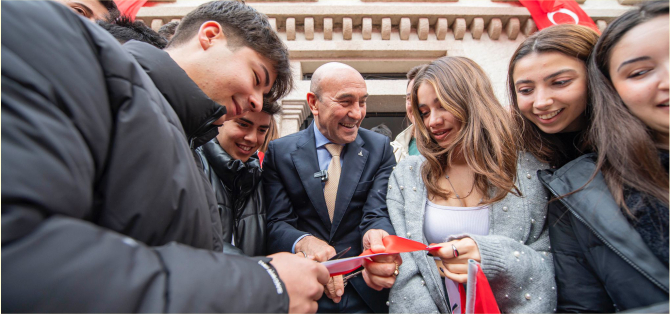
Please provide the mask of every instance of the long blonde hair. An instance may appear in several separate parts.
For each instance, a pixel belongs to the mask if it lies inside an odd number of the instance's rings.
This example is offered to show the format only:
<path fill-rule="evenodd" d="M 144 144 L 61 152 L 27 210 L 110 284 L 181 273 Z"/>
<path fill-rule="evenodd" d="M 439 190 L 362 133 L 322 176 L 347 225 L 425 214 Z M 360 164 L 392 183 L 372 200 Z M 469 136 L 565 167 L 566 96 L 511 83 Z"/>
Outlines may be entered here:
<path fill-rule="evenodd" d="M 485 199 L 483 204 L 490 204 L 502 200 L 508 193 L 521 194 L 515 184 L 517 170 L 518 144 L 510 119 L 510 115 L 500 104 L 496 98 L 488 78 L 481 68 L 472 60 L 462 57 L 442 57 L 432 62 L 416 76 L 411 96 L 412 110 L 416 123 L 415 132 L 418 150 L 426 159 L 421 170 L 423 179 L 429 194 L 446 198 L 452 194 L 438 185 L 438 181 L 452 164 L 455 150 L 462 154 L 467 164 L 475 173 L 475 184 L 478 190 L 486 194 L 493 188 L 493 194 L 489 199 Z M 419 112 L 417 94 L 419 87 L 423 84 L 428 84 L 433 87 L 442 106 L 459 120 L 462 126 L 452 143 L 447 147 L 441 147 L 432 137 Z"/>

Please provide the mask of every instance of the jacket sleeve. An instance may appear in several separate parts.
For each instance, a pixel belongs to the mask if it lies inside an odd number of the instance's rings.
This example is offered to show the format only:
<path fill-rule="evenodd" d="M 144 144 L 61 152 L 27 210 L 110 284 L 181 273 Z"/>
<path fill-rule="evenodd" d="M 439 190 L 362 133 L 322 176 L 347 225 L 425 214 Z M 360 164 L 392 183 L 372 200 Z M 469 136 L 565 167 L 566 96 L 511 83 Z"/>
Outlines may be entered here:
<path fill-rule="evenodd" d="M 517 313 L 546 313 L 555 311 L 556 303 L 556 288 L 546 212 L 546 191 L 535 175 L 526 179 L 526 173 L 531 169 L 537 169 L 541 165 L 535 164 L 528 166 L 524 164 L 518 167 L 519 177 L 523 176 L 523 180 L 518 180 L 517 185 L 523 194 L 520 198 L 509 194 L 510 201 L 509 205 L 517 203 L 522 207 L 509 208 L 518 220 L 506 222 L 502 216 L 504 208 L 500 208 L 501 204 L 493 204 L 491 214 L 501 219 L 493 221 L 493 229 L 498 223 L 496 235 L 468 235 L 476 242 L 480 252 L 482 269 L 486 275 L 500 307 L 503 311 Z"/>
<path fill-rule="evenodd" d="M 2 190 L 2 258 L 5 275 L 2 281 L 2 311 L 131 312 L 139 311 L 158 312 L 282 312 L 288 309 L 288 298 L 281 285 L 276 286 L 272 276 L 257 260 L 231 256 L 174 244 L 163 247 L 148 247 L 131 239 L 83 220 L 93 194 L 93 164 L 77 130 L 55 106 L 35 92 L 22 88 L 3 73 L 2 97 L 3 171 L 3 179 L 6 184 Z"/>
<path fill-rule="evenodd" d="M 2 180 L 5 184 L 2 188 L 2 311 L 15 312 L 287 312 L 288 297 L 285 289 L 269 265 L 262 260 L 228 255 L 177 244 L 151 247 L 95 224 L 95 213 L 100 211 L 94 200 L 97 170 L 102 167 L 90 146 L 106 146 L 109 142 L 109 111 L 97 110 L 98 116 L 80 116 L 81 112 L 70 111 L 75 104 L 89 108 L 96 106 L 104 107 L 107 100 L 104 81 L 95 60 L 88 60 L 76 76 L 69 72 L 71 83 L 93 72 L 87 85 L 71 87 L 75 94 L 99 102 L 76 102 L 76 98 L 60 93 L 54 84 L 66 84 L 46 77 L 46 69 L 31 67 L 34 58 L 16 53 L 13 49 L 24 43 L 27 34 L 32 34 L 35 42 L 78 38 L 73 24 L 85 28 L 89 24 L 60 5 L 46 2 L 15 2 L 3 4 L 3 23 L 12 34 L 3 39 L 2 96 Z M 92 47 L 84 43 L 73 47 L 64 42 L 48 52 L 31 50 L 44 60 L 44 53 L 56 55 L 57 50 L 88 51 Z M 63 63 L 50 59 L 56 69 Z M 62 36 L 43 34 L 47 29 Z M 107 43 L 118 45 L 110 36 Z M 91 141 L 90 134 L 100 135 Z M 92 123 L 78 124 L 82 119 Z"/>
<path fill-rule="evenodd" d="M 404 207 L 404 198 L 399 187 L 398 178 L 398 172 L 394 171 L 391 175 L 388 184 L 387 190 L 388 190 L 386 202 L 390 219 L 395 232 L 401 236 L 405 235 L 407 231 L 405 214 Z"/>
<path fill-rule="evenodd" d="M 363 207 L 363 215 L 360 227 L 362 236 L 369 230 L 374 229 L 381 229 L 387 231 L 391 236 L 396 234 L 389 218 L 387 207 L 386 199 L 388 188 L 389 177 L 396 165 L 396 161 L 392 151 L 388 138 L 386 138 L 383 148 L 382 157 L 382 161 L 375 175 L 371 186 L 369 190 L 367 199 Z"/>
<path fill-rule="evenodd" d="M 262 177 L 265 201 L 267 205 L 267 249 L 269 253 L 284 252 L 292 252 L 292 248 L 297 239 L 309 233 L 297 229 L 297 223 L 298 219 L 297 215 L 294 211 L 291 201 L 286 191 L 278 170 L 279 165 L 277 163 L 278 154 L 277 149 L 276 142 L 270 142 L 264 158 Z"/>
<path fill-rule="evenodd" d="M 548 232 L 545 228 L 537 242 L 529 243 L 523 243 L 504 236 L 496 235 L 483 236 L 479 235 L 468 235 L 477 243 L 481 257 L 481 265 L 495 295 L 500 307 L 511 313 L 547 313 L 555 311 L 556 299 L 554 272 L 549 246 Z"/>
<path fill-rule="evenodd" d="M 560 201 L 554 201 L 549 204 L 549 230 L 554 256 L 554 261 L 556 277 L 558 298 L 557 312 L 565 313 L 570 312 L 615 312 L 615 308 L 603 285 L 588 262 L 575 233 L 575 226 L 580 223 Z"/>

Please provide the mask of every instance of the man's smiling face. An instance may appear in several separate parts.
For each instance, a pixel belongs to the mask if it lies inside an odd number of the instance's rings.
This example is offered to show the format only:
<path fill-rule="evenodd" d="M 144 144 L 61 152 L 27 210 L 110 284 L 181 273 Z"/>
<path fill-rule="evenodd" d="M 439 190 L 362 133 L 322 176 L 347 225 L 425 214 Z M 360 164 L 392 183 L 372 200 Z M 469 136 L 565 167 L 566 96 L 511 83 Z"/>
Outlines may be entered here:
<path fill-rule="evenodd" d="M 352 142 L 356 139 L 359 127 L 366 114 L 366 101 L 368 96 L 367 91 L 366 84 L 362 76 L 357 71 L 352 68 L 337 68 L 324 75 L 320 82 L 320 90 L 318 95 L 311 93 L 308 102 L 310 102 L 310 108 L 315 117 L 316 126 L 323 135 L 332 142 L 338 144 L 344 144 Z"/>

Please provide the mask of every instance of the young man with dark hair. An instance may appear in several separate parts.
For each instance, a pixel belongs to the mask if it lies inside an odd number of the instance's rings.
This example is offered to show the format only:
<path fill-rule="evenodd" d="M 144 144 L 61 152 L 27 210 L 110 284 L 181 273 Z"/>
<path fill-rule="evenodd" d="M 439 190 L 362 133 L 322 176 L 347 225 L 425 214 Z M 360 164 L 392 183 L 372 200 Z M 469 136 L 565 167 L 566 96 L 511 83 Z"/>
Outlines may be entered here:
<path fill-rule="evenodd" d="M 271 27 L 265 15 L 254 10 L 249 10 L 250 7 L 240 2 L 231 2 L 217 1 L 201 5 L 182 19 L 166 50 L 172 52 L 188 45 L 206 45 L 197 41 L 197 34 L 207 34 L 211 36 L 213 41 L 217 39 L 225 41 L 230 52 L 234 54 L 242 52 L 253 51 L 270 63 L 275 71 L 276 80 L 275 84 L 267 94 L 268 101 L 273 102 L 283 97 L 291 90 L 293 83 L 288 56 L 288 52 L 283 43 Z M 267 82 L 268 73 L 267 69 L 255 74 L 255 79 L 264 84 Z M 206 64 L 207 68 L 213 64 Z"/>
<path fill-rule="evenodd" d="M 222 228 L 214 194 L 191 150 L 212 139 L 223 120 L 261 110 L 265 94 L 284 95 L 290 88 L 276 88 L 277 74 L 288 61 L 268 58 L 241 44 L 231 50 L 221 22 L 205 21 L 191 39 L 167 52 L 134 40 L 121 47 L 106 31 L 53 2 L 2 2 L 3 37 L 2 96 L 3 175 L 2 204 L 2 312 L 314 312 L 329 275 L 324 265 L 287 253 L 255 258 L 223 254 Z M 289 55 L 266 21 L 259 17 L 256 27 L 267 29 L 265 39 Z M 214 10 L 234 7 L 251 15 L 263 16 L 251 8 L 232 2 L 210 7 Z"/>
<path fill-rule="evenodd" d="M 260 161 L 257 151 L 267 140 L 267 134 L 271 126 L 272 117 L 279 112 L 281 108 L 276 102 L 270 103 L 265 102 L 262 112 L 249 112 L 244 115 L 227 122 L 219 128 L 219 133 L 216 138 L 198 148 L 196 151 L 201 160 L 206 175 L 213 187 L 217 200 L 219 212 L 222 222 L 224 252 L 254 256 L 267 255 L 266 242 L 267 238 L 266 223 L 266 204 L 263 198 L 263 190 L 261 182 L 262 173 Z"/>

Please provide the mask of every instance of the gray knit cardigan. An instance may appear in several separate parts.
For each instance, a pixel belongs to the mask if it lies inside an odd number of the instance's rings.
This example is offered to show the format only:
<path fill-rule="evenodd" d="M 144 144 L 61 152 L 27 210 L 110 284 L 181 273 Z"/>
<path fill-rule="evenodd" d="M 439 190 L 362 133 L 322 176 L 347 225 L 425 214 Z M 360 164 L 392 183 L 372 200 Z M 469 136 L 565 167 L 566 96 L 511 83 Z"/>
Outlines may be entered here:
<path fill-rule="evenodd" d="M 522 194 L 522 198 L 509 194 L 502 200 L 489 206 L 489 236 L 463 234 L 449 237 L 446 241 L 470 236 L 477 244 L 480 252 L 482 269 L 488 279 L 501 311 L 505 313 L 547 313 L 555 311 L 556 301 L 555 279 L 546 218 L 547 193 L 536 177 L 537 170 L 549 168 L 529 154 L 520 154 L 517 172 L 517 186 Z M 426 255 L 425 250 L 401 254 L 403 261 L 394 285 L 391 290 L 388 302 L 390 313 L 449 313 L 441 278 L 432 257 Z M 423 230 L 427 192 L 421 177 L 421 167 L 425 159 L 423 156 L 410 156 L 397 165 L 390 178 L 387 202 L 389 214 L 397 235 L 426 243 Z"/>

